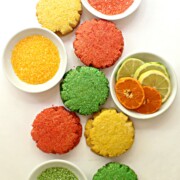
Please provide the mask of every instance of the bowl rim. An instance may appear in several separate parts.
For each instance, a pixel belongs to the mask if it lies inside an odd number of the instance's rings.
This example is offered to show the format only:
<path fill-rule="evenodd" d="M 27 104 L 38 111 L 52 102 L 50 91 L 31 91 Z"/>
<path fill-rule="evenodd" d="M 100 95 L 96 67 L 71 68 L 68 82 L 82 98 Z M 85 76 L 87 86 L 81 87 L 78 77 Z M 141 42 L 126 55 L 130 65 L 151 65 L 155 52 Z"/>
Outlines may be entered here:
<path fill-rule="evenodd" d="M 78 166 L 73 163 L 66 160 L 58 159 L 54 159 L 52 160 L 48 160 L 41 163 L 35 166 L 31 171 L 28 176 L 28 180 L 33 180 L 31 179 L 34 173 L 44 166 L 49 165 L 55 163 L 64 164 L 75 169 L 75 171 L 79 172 L 80 174 L 83 178 L 82 180 L 88 180 L 85 174 Z M 74 171 L 73 173 L 76 175 Z M 71 169 L 70 171 L 72 171 Z"/>
<path fill-rule="evenodd" d="M 108 20 L 117 20 L 122 19 L 128 16 L 134 12 L 135 11 L 136 11 L 140 4 L 141 4 L 142 0 L 134 0 L 133 4 L 126 10 L 123 12 L 119 14 L 113 15 L 107 15 L 100 12 L 94 8 L 89 4 L 88 0 L 81 0 L 82 3 L 85 8 L 92 14 L 99 18 L 105 19 Z"/>
<path fill-rule="evenodd" d="M 145 51 L 138 51 L 130 53 L 122 58 L 122 60 L 119 60 L 119 61 L 114 68 L 111 75 L 110 80 L 110 90 L 111 96 L 116 106 L 123 112 L 129 116 L 133 118 L 140 119 L 148 119 L 156 117 L 164 113 L 172 104 L 176 96 L 178 88 L 177 76 L 176 75 L 174 69 L 164 57 L 157 54 L 157 53 Z M 150 114 L 142 114 L 126 109 L 118 100 L 115 94 L 114 87 L 113 85 L 115 84 L 115 76 L 121 64 L 128 58 L 133 57 L 140 54 L 148 54 L 148 55 L 156 57 L 160 59 L 166 67 L 170 75 L 171 79 L 171 86 L 173 80 L 173 84 L 172 88 L 171 93 L 168 100 L 164 103 L 167 106 L 163 106 L 162 109 L 161 109 L 154 113 Z M 167 103 L 169 104 L 166 104 Z"/>
<path fill-rule="evenodd" d="M 63 42 L 60 37 L 51 31 L 45 28 L 41 27 L 28 27 L 30 28 L 25 28 L 15 33 L 9 38 L 4 48 L 2 55 L 2 61 L 3 71 L 6 77 L 9 81 L 12 84 L 17 88 L 22 91 L 29 93 L 38 93 L 46 91 L 52 88 L 57 84 L 59 83 L 65 73 L 67 66 L 67 53 Z M 17 40 L 21 34 L 22 34 L 22 38 L 20 38 L 20 40 L 26 37 L 33 35 L 42 35 L 47 38 L 51 40 L 56 46 L 58 49 L 58 50 L 60 57 L 60 65 L 57 72 L 56 73 L 51 79 L 44 83 L 35 85 L 26 83 L 19 79 L 15 73 L 16 72 L 13 72 L 14 76 L 16 76 L 20 84 L 22 84 L 22 86 L 18 85 L 10 76 L 7 71 L 6 65 L 8 64 L 6 56 L 8 54 L 9 48 L 13 42 L 15 40 L 17 44 L 19 40 Z M 62 67 L 61 67 L 61 63 L 62 59 L 63 59 Z M 60 73 L 60 76 L 56 77 L 57 73 L 59 75 Z M 62 69 L 61 73 L 60 71 L 59 73 L 60 69 Z M 60 53 L 60 48 L 61 50 L 62 53 Z M 55 42 L 56 40 L 56 44 Z M 57 44 L 58 42 L 58 46 Z"/>

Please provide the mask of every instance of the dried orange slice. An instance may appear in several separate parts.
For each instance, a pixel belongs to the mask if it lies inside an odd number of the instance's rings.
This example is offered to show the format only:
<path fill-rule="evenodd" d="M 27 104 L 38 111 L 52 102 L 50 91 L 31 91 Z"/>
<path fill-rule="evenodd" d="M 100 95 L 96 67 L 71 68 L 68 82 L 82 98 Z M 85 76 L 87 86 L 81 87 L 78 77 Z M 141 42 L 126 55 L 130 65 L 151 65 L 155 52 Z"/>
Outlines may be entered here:
<path fill-rule="evenodd" d="M 145 96 L 144 91 L 141 85 L 138 80 L 135 79 L 130 77 L 126 77 L 124 78 L 120 78 L 117 82 L 115 86 L 115 89 L 116 95 L 121 104 L 128 109 L 136 109 L 141 106 L 144 101 Z"/>
<path fill-rule="evenodd" d="M 143 89 L 144 89 L 145 97 L 143 104 L 137 109 L 134 111 L 145 114 L 150 114 L 155 112 L 160 109 L 162 102 L 161 94 L 154 88 L 148 86 L 144 86 Z"/>

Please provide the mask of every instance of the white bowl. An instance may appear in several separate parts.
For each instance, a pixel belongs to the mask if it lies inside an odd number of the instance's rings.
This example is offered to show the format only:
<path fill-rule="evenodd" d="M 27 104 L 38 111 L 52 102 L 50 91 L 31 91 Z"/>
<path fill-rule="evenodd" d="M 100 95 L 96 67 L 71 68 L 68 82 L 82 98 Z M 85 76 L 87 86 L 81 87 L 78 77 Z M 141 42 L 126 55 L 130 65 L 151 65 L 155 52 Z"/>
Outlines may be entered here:
<path fill-rule="evenodd" d="M 71 171 L 78 179 L 79 180 L 87 180 L 87 179 L 84 173 L 74 164 L 70 162 L 63 160 L 51 160 L 47 161 L 35 167 L 30 174 L 28 178 L 28 180 L 37 180 L 37 178 L 42 172 L 48 168 L 53 167 L 60 167 L 65 168 Z"/>
<path fill-rule="evenodd" d="M 134 53 L 127 56 L 121 60 L 119 62 L 115 67 L 112 73 L 110 81 L 110 89 L 112 98 L 119 109 L 123 112 L 131 117 L 139 119 L 147 119 L 155 117 L 161 114 L 167 110 L 173 102 L 175 98 L 177 91 L 177 79 L 173 69 L 169 63 L 163 58 L 155 54 L 146 52 L 136 52 L 138 53 Z M 118 100 L 116 96 L 115 90 L 114 88 L 116 80 L 116 74 L 120 66 L 126 59 L 130 58 L 131 57 L 138 58 L 146 62 L 150 62 L 154 61 L 155 62 L 159 62 L 165 65 L 167 69 L 170 76 L 170 78 L 172 89 L 171 93 L 168 99 L 167 100 L 161 107 L 158 111 L 152 114 L 142 114 L 126 109 Z"/>
<path fill-rule="evenodd" d="M 64 45 L 62 41 L 57 35 L 50 31 L 44 28 L 29 28 L 21 31 L 16 34 L 10 39 L 5 48 L 3 55 L 3 67 L 5 74 L 10 82 L 15 86 L 21 90 L 26 91 L 24 92 L 36 93 L 45 91 L 51 88 L 57 84 L 60 81 L 64 74 L 66 70 L 67 62 L 67 56 L 66 51 Z M 43 35 L 43 36 L 48 38 L 55 44 L 59 51 L 60 57 L 60 65 L 58 70 L 54 77 L 45 83 L 36 85 L 29 84 L 24 82 L 19 79 L 12 68 L 11 59 L 12 50 L 17 43 L 22 39 L 26 37 L 33 35 Z"/>
<path fill-rule="evenodd" d="M 81 0 L 84 7 L 91 13 L 97 17 L 108 20 L 115 20 L 122 19 L 128 16 L 134 12 L 139 6 L 141 2 L 141 0 L 134 0 L 134 2 L 132 4 L 127 10 L 122 13 L 115 15 L 107 15 L 100 12 L 95 9 L 89 4 L 88 0 Z"/>

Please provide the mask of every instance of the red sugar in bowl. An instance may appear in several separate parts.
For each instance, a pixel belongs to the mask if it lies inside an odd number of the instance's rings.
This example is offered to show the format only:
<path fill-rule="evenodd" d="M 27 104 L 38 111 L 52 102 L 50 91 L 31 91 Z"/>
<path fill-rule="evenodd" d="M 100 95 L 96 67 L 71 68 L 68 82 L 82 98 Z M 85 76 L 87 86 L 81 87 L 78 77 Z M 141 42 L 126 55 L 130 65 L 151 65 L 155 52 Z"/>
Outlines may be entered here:
<path fill-rule="evenodd" d="M 108 20 L 116 20 L 124 18 L 131 14 L 137 9 L 141 2 L 141 0 L 120 0 L 122 1 L 112 0 L 108 1 L 104 0 L 98 0 L 100 1 L 92 0 L 82 0 L 82 3 L 86 9 L 94 15 L 100 18 Z"/>

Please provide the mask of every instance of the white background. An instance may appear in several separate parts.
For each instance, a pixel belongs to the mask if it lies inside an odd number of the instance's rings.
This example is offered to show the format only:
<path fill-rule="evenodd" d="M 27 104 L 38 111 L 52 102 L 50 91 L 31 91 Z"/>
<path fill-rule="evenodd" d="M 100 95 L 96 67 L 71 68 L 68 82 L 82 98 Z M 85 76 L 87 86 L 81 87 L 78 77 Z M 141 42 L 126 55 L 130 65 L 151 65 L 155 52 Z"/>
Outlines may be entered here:
<path fill-rule="evenodd" d="M 135 141 L 132 148 L 126 153 L 119 157 L 110 159 L 99 156 L 91 152 L 85 141 L 84 134 L 78 146 L 70 152 L 64 155 L 45 154 L 37 148 L 30 135 L 31 125 L 36 115 L 42 110 L 53 105 L 63 105 L 59 93 L 59 87 L 58 85 L 44 93 L 36 94 L 30 94 L 20 91 L 10 84 L 4 75 L 1 61 L 0 68 L 0 161 L 0 180 L 26 180 L 29 173 L 38 164 L 51 159 L 62 159 L 70 161 L 79 166 L 85 173 L 90 180 L 95 172 L 106 163 L 112 161 L 116 161 L 127 164 L 138 174 L 139 180 L 180 180 L 180 103 L 179 94 L 177 94 L 175 101 L 168 111 L 156 118 L 147 120 L 143 120 L 133 119 L 135 130 Z M 130 16 L 122 20 L 116 21 L 118 28 L 122 30 L 125 41 L 124 56 L 134 51 L 150 51 L 156 53 L 165 57 L 174 68 L 179 82 L 180 76 L 180 0 L 143 0 L 138 10 Z M 41 27 L 37 21 L 35 8 L 37 1 L 27 0 L 1 0 L 0 11 L 0 54 L 1 56 L 5 45 L 10 37 L 23 28 L 32 27 Z M 62 38 L 65 44 L 68 55 L 68 66 L 67 70 L 81 64 L 79 60 L 75 56 L 72 43 L 75 37 L 73 32 Z M 93 16 L 83 8 L 81 22 L 93 18 Z M 104 107 L 115 107 L 110 96 Z M 113 67 L 103 70 L 109 79 L 112 71 Z M 83 128 L 88 117 L 80 116 Z"/>

